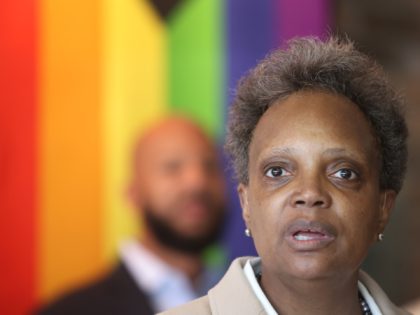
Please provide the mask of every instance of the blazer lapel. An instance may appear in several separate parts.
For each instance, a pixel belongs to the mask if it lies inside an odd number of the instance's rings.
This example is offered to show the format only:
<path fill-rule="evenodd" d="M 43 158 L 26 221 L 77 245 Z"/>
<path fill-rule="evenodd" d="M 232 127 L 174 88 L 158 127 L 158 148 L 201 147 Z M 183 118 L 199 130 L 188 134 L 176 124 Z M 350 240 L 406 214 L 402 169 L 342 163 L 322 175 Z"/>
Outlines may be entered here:
<path fill-rule="evenodd" d="M 233 261 L 230 267 L 225 275 L 219 283 L 214 288 L 210 290 L 208 296 L 212 314 L 221 315 L 239 314 L 244 315 L 250 314 L 255 315 L 266 315 L 266 313 L 262 306 L 256 297 L 244 273 L 243 268 L 246 262 L 250 257 L 242 257 Z"/>
<path fill-rule="evenodd" d="M 383 315 L 410 315 L 409 313 L 398 307 L 393 304 L 389 299 L 385 293 L 380 287 L 368 274 L 361 270 L 360 269 L 359 276 L 359 280 L 363 283 L 370 293 L 380 309 Z"/>

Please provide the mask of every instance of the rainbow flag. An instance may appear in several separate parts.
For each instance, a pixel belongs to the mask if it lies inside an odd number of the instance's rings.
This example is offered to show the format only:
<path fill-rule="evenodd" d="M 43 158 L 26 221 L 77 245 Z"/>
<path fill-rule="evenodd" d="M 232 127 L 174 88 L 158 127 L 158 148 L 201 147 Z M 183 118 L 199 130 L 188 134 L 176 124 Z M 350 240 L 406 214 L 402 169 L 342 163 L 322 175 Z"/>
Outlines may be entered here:
<path fill-rule="evenodd" d="M 115 258 L 115 250 L 119 240 L 137 232 L 136 222 L 124 198 L 124 189 L 130 171 L 128 162 L 134 139 L 151 124 L 169 111 L 180 111 L 194 118 L 222 144 L 226 109 L 237 81 L 251 67 L 271 50 L 295 35 L 324 35 L 328 29 L 331 4 L 326 0 L 137 0 L 3 0 L 0 4 L 0 204 L 2 216 L 0 223 L 0 314 L 26 314 L 39 303 L 53 298 L 70 287 L 89 279 L 106 269 Z M 243 224 L 233 186 L 228 226 L 224 241 L 232 257 L 254 252 L 251 242 L 243 237 Z"/>

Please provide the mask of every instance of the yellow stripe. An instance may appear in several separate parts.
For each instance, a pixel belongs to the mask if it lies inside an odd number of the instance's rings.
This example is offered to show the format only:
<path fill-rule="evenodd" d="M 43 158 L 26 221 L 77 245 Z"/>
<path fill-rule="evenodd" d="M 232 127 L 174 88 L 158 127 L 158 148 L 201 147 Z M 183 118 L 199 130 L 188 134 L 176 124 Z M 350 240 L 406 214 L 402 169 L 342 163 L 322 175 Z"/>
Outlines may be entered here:
<path fill-rule="evenodd" d="M 104 29 L 103 64 L 104 74 L 103 88 L 104 114 L 103 118 L 104 130 L 104 155 L 105 159 L 103 167 L 104 180 L 103 203 L 105 208 L 104 227 L 105 246 L 104 254 L 108 260 L 115 258 L 116 247 L 120 240 L 134 233 L 138 224 L 133 212 L 124 198 L 124 194 L 129 177 L 131 152 L 135 137 L 151 124 L 165 112 L 166 89 L 165 74 L 165 30 L 163 24 L 150 6 L 149 1 L 145 0 L 105 0 L 104 15 Z"/>
<path fill-rule="evenodd" d="M 41 0 L 40 5 L 40 81 L 40 155 L 39 159 L 40 197 L 39 231 L 40 235 L 39 254 L 39 281 L 38 292 L 41 299 L 48 299 L 71 286 L 85 280 L 100 271 L 104 266 L 104 259 L 101 253 L 101 167 L 100 148 L 101 144 L 100 87 L 100 34 L 99 23 L 100 1 L 68 0 Z"/>

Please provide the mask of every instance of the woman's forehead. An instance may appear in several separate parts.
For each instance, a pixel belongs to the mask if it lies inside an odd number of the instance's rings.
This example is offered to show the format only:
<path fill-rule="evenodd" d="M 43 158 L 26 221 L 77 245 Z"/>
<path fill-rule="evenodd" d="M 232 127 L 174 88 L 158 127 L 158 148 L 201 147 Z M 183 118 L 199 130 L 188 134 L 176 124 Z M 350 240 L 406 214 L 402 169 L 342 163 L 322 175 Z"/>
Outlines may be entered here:
<path fill-rule="evenodd" d="M 255 129 L 250 148 L 250 158 L 257 153 L 268 153 L 280 150 L 298 151 L 310 153 L 313 148 L 321 152 L 335 150 L 349 151 L 357 155 L 376 154 L 377 150 L 376 142 L 372 128 L 364 115 L 356 105 L 343 96 L 322 92 L 301 92 L 292 95 L 286 99 L 272 105 L 261 118 Z"/>

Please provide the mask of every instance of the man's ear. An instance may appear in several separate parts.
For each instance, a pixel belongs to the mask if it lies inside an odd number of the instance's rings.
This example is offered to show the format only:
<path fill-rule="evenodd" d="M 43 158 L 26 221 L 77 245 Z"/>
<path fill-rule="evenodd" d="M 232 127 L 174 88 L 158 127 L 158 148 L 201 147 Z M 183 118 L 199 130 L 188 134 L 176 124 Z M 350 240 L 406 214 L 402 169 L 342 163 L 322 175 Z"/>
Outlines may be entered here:
<path fill-rule="evenodd" d="M 136 212 L 141 211 L 142 199 L 142 195 L 138 185 L 133 181 L 126 187 L 125 192 L 125 199 L 130 207 L 132 209 Z"/>
<path fill-rule="evenodd" d="M 380 201 L 379 217 L 378 228 L 378 233 L 383 233 L 384 230 L 390 218 L 393 207 L 394 207 L 397 194 L 394 190 L 385 190 L 381 192 Z"/>
<path fill-rule="evenodd" d="M 247 227 L 248 228 L 250 228 L 250 213 L 248 203 L 248 186 L 242 183 L 240 183 L 237 188 L 237 190 L 242 210 L 242 216 L 244 220 Z"/>

